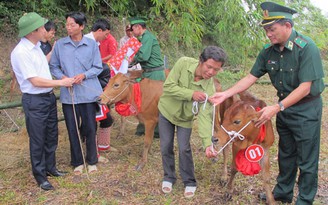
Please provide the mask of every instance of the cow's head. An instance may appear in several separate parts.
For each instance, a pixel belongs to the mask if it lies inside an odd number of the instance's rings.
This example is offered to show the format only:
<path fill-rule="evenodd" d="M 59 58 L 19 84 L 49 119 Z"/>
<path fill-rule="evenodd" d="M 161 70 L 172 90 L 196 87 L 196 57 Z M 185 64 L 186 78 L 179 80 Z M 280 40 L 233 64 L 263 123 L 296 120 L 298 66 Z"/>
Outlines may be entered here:
<path fill-rule="evenodd" d="M 252 138 L 257 136 L 258 132 L 258 128 L 254 128 L 254 121 L 259 117 L 259 113 L 255 110 L 253 106 L 243 101 L 238 100 L 233 103 L 230 107 L 226 109 L 224 113 L 223 118 L 219 126 L 216 126 L 216 131 L 213 137 L 213 142 L 217 142 L 216 149 L 220 148 L 224 146 L 234 137 L 233 133 L 239 133 L 240 135 L 236 134 L 234 141 L 242 140 L 237 136 L 243 136 L 246 138 Z"/>
<path fill-rule="evenodd" d="M 109 80 L 109 81 L 103 92 L 100 96 L 100 103 L 103 104 L 112 104 L 125 99 L 128 93 L 130 82 L 130 81 L 129 77 L 121 73 L 119 73 Z"/>

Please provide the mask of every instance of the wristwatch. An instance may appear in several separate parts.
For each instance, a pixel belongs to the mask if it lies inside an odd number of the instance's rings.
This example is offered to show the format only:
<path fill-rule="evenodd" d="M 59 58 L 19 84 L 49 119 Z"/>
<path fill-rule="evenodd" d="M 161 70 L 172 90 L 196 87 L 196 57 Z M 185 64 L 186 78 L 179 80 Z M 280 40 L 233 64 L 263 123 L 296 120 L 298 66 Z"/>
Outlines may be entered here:
<path fill-rule="evenodd" d="M 280 108 L 280 111 L 284 111 L 285 108 L 281 101 L 279 101 L 278 104 Z"/>

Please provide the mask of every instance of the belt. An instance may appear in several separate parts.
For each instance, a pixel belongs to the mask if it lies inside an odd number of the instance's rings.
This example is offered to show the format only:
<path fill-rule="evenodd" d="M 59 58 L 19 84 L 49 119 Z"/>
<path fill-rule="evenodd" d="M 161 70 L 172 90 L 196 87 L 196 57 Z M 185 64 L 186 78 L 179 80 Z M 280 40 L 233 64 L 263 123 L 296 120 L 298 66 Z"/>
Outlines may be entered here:
<path fill-rule="evenodd" d="M 143 69 L 143 70 L 146 74 L 148 72 L 157 71 L 164 70 L 164 67 L 162 66 L 158 67 L 152 68 Z"/>
<path fill-rule="evenodd" d="M 33 94 L 25 93 L 24 94 L 35 96 L 37 96 L 44 97 L 49 96 L 55 93 L 53 91 L 52 89 L 51 91 L 44 93 Z"/>

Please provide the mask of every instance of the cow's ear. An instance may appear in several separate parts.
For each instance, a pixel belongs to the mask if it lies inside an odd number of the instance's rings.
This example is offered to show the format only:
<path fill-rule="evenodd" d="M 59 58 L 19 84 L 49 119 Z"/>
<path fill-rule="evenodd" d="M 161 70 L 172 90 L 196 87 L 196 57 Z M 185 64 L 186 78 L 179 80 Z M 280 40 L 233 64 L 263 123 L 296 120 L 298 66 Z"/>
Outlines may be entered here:
<path fill-rule="evenodd" d="M 250 117 L 252 121 L 257 121 L 258 119 L 261 115 L 261 113 L 259 112 L 257 112 L 254 110 L 255 111 L 250 114 L 251 116 Z"/>

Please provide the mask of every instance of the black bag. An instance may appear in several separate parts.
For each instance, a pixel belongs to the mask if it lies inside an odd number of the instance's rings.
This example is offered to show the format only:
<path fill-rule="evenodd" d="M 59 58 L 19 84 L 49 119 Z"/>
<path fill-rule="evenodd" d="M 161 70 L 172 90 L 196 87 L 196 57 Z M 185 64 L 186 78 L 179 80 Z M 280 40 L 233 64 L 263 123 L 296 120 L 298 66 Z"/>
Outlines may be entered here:
<path fill-rule="evenodd" d="M 103 71 L 98 75 L 98 79 L 100 83 L 102 88 L 105 88 L 108 83 L 109 80 L 111 76 L 110 74 L 110 70 L 109 66 L 105 63 L 102 63 L 103 69 Z"/>

